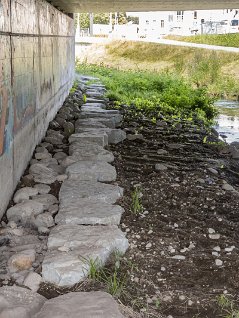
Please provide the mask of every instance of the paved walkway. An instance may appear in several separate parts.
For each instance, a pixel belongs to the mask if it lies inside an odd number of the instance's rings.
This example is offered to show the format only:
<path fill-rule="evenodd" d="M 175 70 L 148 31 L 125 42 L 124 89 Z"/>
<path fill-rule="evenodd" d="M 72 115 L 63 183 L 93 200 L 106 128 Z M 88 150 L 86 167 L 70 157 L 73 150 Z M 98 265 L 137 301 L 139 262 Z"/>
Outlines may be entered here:
<path fill-rule="evenodd" d="M 45 283 L 49 283 L 62 287 L 71 287 L 83 280 L 88 276 L 92 262 L 100 266 L 104 265 L 113 252 L 125 253 L 128 247 L 128 241 L 122 231 L 118 227 L 124 209 L 115 203 L 123 194 L 123 189 L 116 184 L 116 169 L 110 164 L 114 159 L 113 154 L 104 148 L 109 143 L 115 143 L 122 142 L 126 137 L 125 132 L 117 128 L 123 118 L 117 110 L 106 110 L 107 100 L 103 97 L 105 90 L 104 86 L 93 78 L 87 77 L 78 77 L 85 91 L 86 97 L 86 102 L 81 108 L 75 126 L 75 133 L 69 135 L 69 157 L 61 153 L 57 153 L 55 158 L 49 158 L 48 152 L 37 152 L 35 156 L 42 160 L 54 161 L 57 157 L 66 168 L 66 174 L 59 177 L 58 173 L 54 173 L 42 163 L 33 163 L 30 168 L 30 172 L 39 184 L 37 189 L 29 188 L 22 188 L 14 197 L 16 205 L 7 211 L 8 219 L 21 222 L 27 226 L 27 213 L 38 218 L 47 214 L 41 212 L 58 202 L 51 194 L 38 194 L 39 190 L 43 191 L 49 191 L 47 184 L 53 183 L 56 179 L 63 181 L 59 195 L 59 210 L 54 221 L 48 212 L 48 226 L 50 229 L 47 245 L 47 250 L 42 263 L 42 278 Z M 115 301 L 109 294 L 102 292 L 79 292 L 69 293 L 53 299 L 47 300 L 42 296 L 25 288 L 14 286 L 0 287 L 0 318 L 66 318 L 123 318 Z M 13 271 L 16 265 L 30 267 L 35 258 L 35 250 L 27 250 L 21 255 L 21 263 L 19 263 L 19 256 L 11 262 Z M 59 134 L 51 131 L 51 137 L 47 137 L 50 142 L 59 142 Z M 41 279 L 40 275 L 30 272 L 33 276 L 29 286 L 33 289 L 34 279 Z M 88 85 L 89 80 L 94 80 L 94 84 Z M 19 220 L 19 208 L 23 209 Z M 33 201 L 27 199 L 36 195 Z M 39 288 L 39 281 L 35 291 Z"/>

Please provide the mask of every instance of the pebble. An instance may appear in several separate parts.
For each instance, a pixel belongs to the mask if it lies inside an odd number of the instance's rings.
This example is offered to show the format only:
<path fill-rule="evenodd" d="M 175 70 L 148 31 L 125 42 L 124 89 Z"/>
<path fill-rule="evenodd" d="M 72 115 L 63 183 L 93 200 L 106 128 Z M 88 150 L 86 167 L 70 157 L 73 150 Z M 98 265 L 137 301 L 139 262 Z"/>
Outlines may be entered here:
<path fill-rule="evenodd" d="M 155 170 L 158 171 L 163 171 L 167 170 L 167 166 L 162 164 L 156 164 L 155 166 Z"/>
<path fill-rule="evenodd" d="M 233 191 L 236 190 L 232 187 L 234 186 L 232 186 L 227 183 L 225 183 L 224 185 L 223 183 L 222 189 L 226 191 Z"/>
<path fill-rule="evenodd" d="M 23 285 L 29 288 L 34 292 L 37 292 L 39 288 L 42 281 L 42 277 L 38 274 L 34 272 L 30 272 L 26 277 L 24 280 Z"/>
<path fill-rule="evenodd" d="M 215 230 L 211 228 L 209 228 L 208 231 L 209 234 L 214 234 L 215 232 Z"/>
<path fill-rule="evenodd" d="M 209 234 L 209 238 L 213 240 L 217 240 L 220 239 L 220 234 Z"/>
<path fill-rule="evenodd" d="M 49 193 L 51 189 L 49 185 L 45 184 L 37 184 L 33 187 L 36 189 L 37 189 L 39 194 L 47 194 Z"/>
<path fill-rule="evenodd" d="M 235 246 L 230 246 L 232 247 L 226 247 L 225 250 L 227 252 L 232 252 L 235 248 Z"/>
<path fill-rule="evenodd" d="M 221 250 L 220 246 L 217 246 L 212 249 L 215 251 L 220 252 Z"/>
<path fill-rule="evenodd" d="M 179 298 L 179 300 L 183 301 L 187 298 L 183 295 L 180 295 Z"/>
<path fill-rule="evenodd" d="M 148 249 L 152 247 L 152 243 L 148 243 L 147 245 L 146 243 L 146 249 Z"/>
<path fill-rule="evenodd" d="M 219 253 L 215 251 L 211 253 L 213 254 L 211 255 L 218 257 L 219 255 Z"/>
<path fill-rule="evenodd" d="M 192 300 L 188 300 L 188 306 L 192 306 L 193 305 L 193 301 Z"/>
<path fill-rule="evenodd" d="M 151 231 L 150 229 L 148 232 L 149 235 L 153 233 L 152 229 Z"/>
<path fill-rule="evenodd" d="M 208 171 L 215 175 L 218 175 L 218 171 L 216 169 L 212 168 L 208 168 Z"/>
<path fill-rule="evenodd" d="M 171 259 L 181 260 L 185 260 L 186 257 L 182 255 L 176 255 L 170 258 L 173 258 Z"/>
<path fill-rule="evenodd" d="M 219 259 L 216 259 L 215 262 L 216 266 L 222 266 L 223 265 L 223 261 Z"/>

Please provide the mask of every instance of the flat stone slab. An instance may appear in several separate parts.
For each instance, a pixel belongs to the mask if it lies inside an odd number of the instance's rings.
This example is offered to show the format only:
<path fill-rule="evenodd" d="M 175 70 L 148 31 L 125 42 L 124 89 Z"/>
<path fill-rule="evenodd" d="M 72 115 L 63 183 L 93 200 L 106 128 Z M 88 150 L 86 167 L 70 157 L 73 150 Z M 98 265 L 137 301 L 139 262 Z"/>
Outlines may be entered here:
<path fill-rule="evenodd" d="M 46 301 L 40 312 L 32 318 L 35 318 L 75 318 L 123 318 L 123 317 L 119 310 L 118 306 L 116 302 L 111 295 L 104 292 L 72 292 Z"/>
<path fill-rule="evenodd" d="M 88 276 L 90 268 L 90 262 L 96 262 L 99 266 L 103 266 L 111 254 L 116 251 L 124 254 L 128 247 L 128 241 L 125 237 L 124 233 L 116 226 L 103 226 L 99 225 L 95 226 L 71 225 L 58 225 L 50 233 L 48 241 L 48 251 L 44 259 L 42 266 L 42 276 L 44 281 L 60 286 L 72 286 L 83 280 Z"/>
<path fill-rule="evenodd" d="M 121 206 L 108 204 L 103 202 L 93 202 L 90 200 L 85 200 L 79 204 L 77 208 L 71 208 L 69 207 L 61 208 L 55 218 L 55 222 L 58 224 L 65 224 L 94 225 L 98 224 L 105 225 L 117 225 L 120 223 L 121 217 L 124 212 L 124 210 Z"/>
<path fill-rule="evenodd" d="M 78 117 L 80 118 L 78 119 L 95 118 L 100 118 L 109 119 L 113 120 L 116 126 L 120 124 L 123 118 L 121 114 L 112 114 L 100 112 L 93 112 L 83 111 L 85 112 L 81 112 L 81 113 Z"/>
<path fill-rule="evenodd" d="M 105 133 L 108 135 L 108 143 L 111 144 L 116 144 L 126 139 L 126 132 L 120 129 L 113 129 L 106 127 L 108 128 L 93 128 L 79 127 L 76 129 L 76 133 L 80 133 L 87 132 L 91 133 L 93 132 L 98 134 Z"/>
<path fill-rule="evenodd" d="M 96 108 L 105 109 L 106 107 L 105 103 L 99 102 L 93 102 L 91 103 L 87 103 L 83 104 L 83 107 L 82 105 L 81 110 L 85 109 L 86 108 Z"/>
<path fill-rule="evenodd" d="M 91 107 L 93 106 L 89 107 L 88 107 L 86 111 L 86 112 L 90 112 L 102 114 L 109 115 L 118 115 L 120 114 L 118 110 L 108 110 L 95 107 Z M 84 113 L 84 111 L 81 112 Z"/>
<path fill-rule="evenodd" d="M 42 296 L 36 293 L 34 293 L 28 289 L 16 286 L 6 286 L 0 288 L 0 318 L 27 318 L 31 317 L 39 311 L 43 305 L 46 299 Z"/>
<path fill-rule="evenodd" d="M 108 145 L 108 137 L 107 133 L 103 132 L 100 132 L 94 131 L 92 132 L 87 132 L 75 134 L 72 134 L 69 139 L 70 144 L 71 143 L 76 141 L 78 142 L 82 142 L 95 143 L 103 147 L 106 147 L 104 146 Z"/>
<path fill-rule="evenodd" d="M 115 181 L 117 176 L 115 167 L 105 162 L 101 161 L 79 161 L 69 166 L 66 170 L 69 179 L 72 180 L 95 181 L 104 182 L 110 182 Z"/>
<path fill-rule="evenodd" d="M 103 127 L 116 128 L 114 119 L 110 118 L 87 118 L 85 119 L 78 119 L 75 124 L 75 129 L 85 126 L 86 126 L 89 128 L 105 128 Z"/>
<path fill-rule="evenodd" d="M 87 181 L 73 180 L 67 180 L 63 182 L 63 183 L 59 193 L 60 208 L 78 208 L 79 205 L 85 201 L 91 200 L 91 202 L 101 202 L 113 204 L 120 198 L 122 197 L 123 193 L 123 189 L 116 185 L 105 184 L 98 182 Z"/>

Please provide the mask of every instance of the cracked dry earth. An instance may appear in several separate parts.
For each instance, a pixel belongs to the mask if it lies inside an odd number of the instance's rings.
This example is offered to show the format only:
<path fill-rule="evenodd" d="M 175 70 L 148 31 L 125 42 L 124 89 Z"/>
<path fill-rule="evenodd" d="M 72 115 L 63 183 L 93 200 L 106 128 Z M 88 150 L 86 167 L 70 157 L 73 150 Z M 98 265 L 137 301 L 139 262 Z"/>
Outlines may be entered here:
<path fill-rule="evenodd" d="M 162 316 L 170 318 L 194 318 L 237 317 L 239 277 L 238 271 L 239 261 L 239 227 L 238 223 L 239 217 L 239 167 L 237 159 L 231 159 L 236 149 L 237 144 L 230 146 L 218 142 L 217 133 L 212 129 L 206 144 L 204 136 L 209 134 L 200 122 L 194 124 L 181 120 L 158 120 L 155 125 L 138 114 L 138 119 L 130 112 L 125 111 L 123 126 L 128 133 L 128 139 L 123 143 L 109 147 L 114 153 L 119 185 L 126 189 L 121 204 L 127 212 L 123 215 L 121 227 L 127 234 L 130 246 L 126 256 L 133 264 L 126 289 L 122 299 L 147 317 L 158 317 Z M 137 213 L 132 213 L 132 194 L 137 186 L 139 196 L 143 209 Z M 224 297 L 229 300 L 231 308 L 223 308 L 219 299 Z"/>

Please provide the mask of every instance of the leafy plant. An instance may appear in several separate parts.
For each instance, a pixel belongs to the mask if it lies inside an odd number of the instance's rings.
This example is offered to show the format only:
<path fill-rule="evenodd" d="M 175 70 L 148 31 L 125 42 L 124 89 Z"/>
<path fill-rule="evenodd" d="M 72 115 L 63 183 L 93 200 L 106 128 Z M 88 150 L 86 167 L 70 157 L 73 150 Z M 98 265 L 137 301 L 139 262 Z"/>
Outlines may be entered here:
<path fill-rule="evenodd" d="M 132 193 L 132 200 L 131 209 L 133 213 L 137 214 L 141 212 L 142 212 L 143 208 L 141 201 L 141 197 L 140 195 L 141 193 L 139 188 L 137 187 L 135 187 L 134 191 Z"/>
<path fill-rule="evenodd" d="M 224 318 L 239 318 L 239 311 L 236 307 L 235 309 L 235 304 L 233 300 L 232 300 L 227 296 L 223 294 L 222 294 L 217 298 L 217 302 L 222 311 L 223 317 Z"/>

